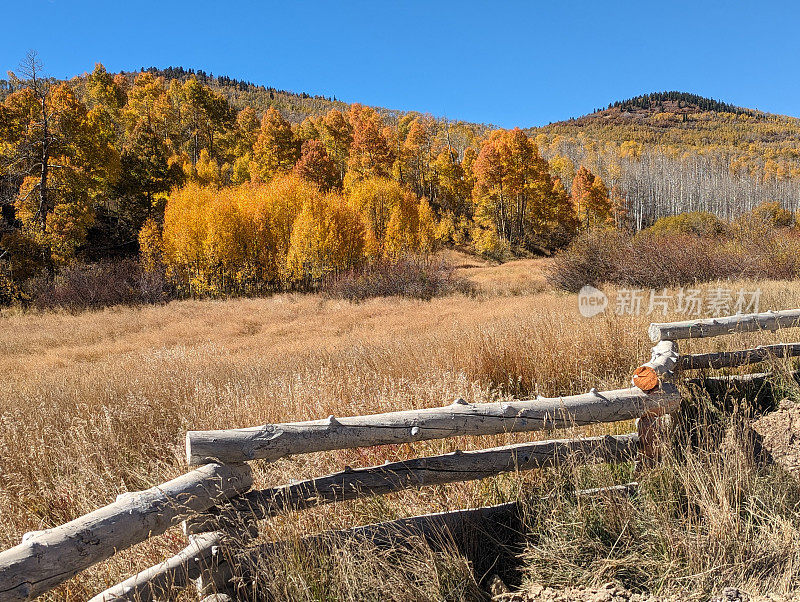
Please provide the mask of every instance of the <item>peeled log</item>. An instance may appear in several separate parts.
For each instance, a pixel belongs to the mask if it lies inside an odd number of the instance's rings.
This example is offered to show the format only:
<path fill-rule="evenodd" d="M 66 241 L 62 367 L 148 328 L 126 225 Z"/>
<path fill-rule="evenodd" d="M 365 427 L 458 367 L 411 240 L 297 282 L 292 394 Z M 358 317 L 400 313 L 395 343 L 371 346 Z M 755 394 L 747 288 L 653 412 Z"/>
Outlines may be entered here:
<path fill-rule="evenodd" d="M 632 380 L 633 385 L 645 391 L 651 391 L 658 387 L 660 382 L 671 377 L 679 357 L 677 345 L 674 341 L 665 341 L 658 342 L 652 349 L 652 353 L 650 361 L 637 368 L 634 372 Z"/>
<path fill-rule="evenodd" d="M 734 367 L 758 363 L 773 358 L 800 357 L 800 343 L 767 345 L 745 350 L 688 355 L 681 356 L 678 362 L 678 368 L 683 370 Z"/>
<path fill-rule="evenodd" d="M 221 545 L 224 534 L 218 532 L 214 533 L 205 533 L 193 537 L 189 546 L 165 561 L 143 571 L 93 597 L 89 602 L 119 602 L 126 601 L 147 602 L 157 599 L 169 599 L 173 588 L 188 586 L 192 580 L 198 578 L 205 567 L 210 564 L 214 548 Z"/>
<path fill-rule="evenodd" d="M 251 491 L 233 501 L 233 505 L 239 512 L 251 514 L 260 519 L 328 503 L 386 494 L 411 488 L 482 479 L 506 472 L 527 470 L 553 465 L 571 458 L 583 462 L 618 462 L 635 460 L 638 449 L 638 437 L 635 432 L 626 435 L 540 441 L 412 459 L 369 468 L 349 469 L 335 474 L 263 490 Z"/>
<path fill-rule="evenodd" d="M 643 415 L 669 413 L 676 409 L 681 399 L 675 386 L 666 385 L 660 389 L 648 394 L 636 387 L 602 392 L 593 391 L 586 394 L 553 398 L 481 404 L 455 403 L 451 406 L 336 419 L 333 415 L 326 420 L 278 424 L 244 429 L 212 431 L 188 431 L 186 442 L 188 462 L 193 465 L 216 461 L 235 463 L 258 459 L 274 460 L 291 455 L 370 446 L 404 443 L 466 435 L 490 435 L 513 432 L 527 432 L 633 419 Z"/>
<path fill-rule="evenodd" d="M 639 438 L 635 432 L 626 435 L 541 441 L 413 459 L 368 468 L 348 469 L 331 475 L 244 494 L 222 508 L 216 516 L 204 514 L 207 522 L 195 526 L 207 529 L 236 527 L 245 519 L 262 519 L 284 513 L 329 503 L 391 493 L 405 489 L 484 478 L 505 472 L 543 467 L 571 458 L 581 461 L 629 461 L 636 458 Z M 119 602 L 125 600 L 149 601 L 160 594 L 169 598 L 170 587 L 184 587 L 211 563 L 212 550 L 223 545 L 223 530 L 193 536 L 191 545 L 177 555 L 140 573 L 94 597 L 90 602 Z M 575 493 L 592 495 L 606 489 Z"/>
<path fill-rule="evenodd" d="M 744 314 L 714 318 L 668 323 L 654 323 L 649 326 L 648 333 L 652 341 L 672 340 L 694 338 L 703 338 L 742 332 L 764 330 L 774 331 L 780 328 L 800 327 L 800 308 L 791 310 L 773 311 L 755 314 Z"/>
<path fill-rule="evenodd" d="M 212 463 L 192 471 L 168 482 L 145 491 L 122 496 L 114 503 L 60 526 L 36 534 L 19 545 L 0 553 L 0 600 L 7 601 L 26 600 L 44 593 L 80 572 L 126 548 L 163 533 L 188 515 L 205 510 L 250 488 L 252 484 L 252 472 L 248 466 L 226 466 Z"/>
<path fill-rule="evenodd" d="M 525 514 L 524 508 L 533 500 L 522 500 L 483 507 L 453 510 L 411 517 L 335 531 L 324 532 L 293 541 L 266 542 L 243 552 L 253 565 L 266 557 L 285 553 L 300 546 L 310 552 L 316 548 L 351 540 L 365 541 L 376 548 L 398 550 L 404 543 L 420 536 L 435 548 L 440 549 L 444 546 L 449 549 L 465 537 L 473 538 L 477 536 L 483 540 L 483 544 L 491 546 L 498 538 L 521 533 L 525 528 L 522 521 Z M 609 499 L 617 496 L 633 494 L 639 486 L 637 482 L 614 486 L 576 491 L 571 494 L 580 499 L 602 498 Z M 548 500 L 552 496 L 545 496 L 540 500 Z M 486 533 L 491 533 L 491 537 L 485 537 Z"/>

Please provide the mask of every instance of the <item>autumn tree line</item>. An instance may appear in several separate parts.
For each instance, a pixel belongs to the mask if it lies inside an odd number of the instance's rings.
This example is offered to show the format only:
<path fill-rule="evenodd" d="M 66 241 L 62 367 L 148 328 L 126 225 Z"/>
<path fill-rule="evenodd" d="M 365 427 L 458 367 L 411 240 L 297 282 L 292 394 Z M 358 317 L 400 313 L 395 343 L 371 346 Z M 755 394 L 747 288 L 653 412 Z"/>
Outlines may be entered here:
<path fill-rule="evenodd" d="M 707 209 L 710 188 L 735 195 L 721 206 L 735 213 L 743 190 L 753 190 L 751 206 L 771 191 L 747 170 L 726 163 L 726 181 L 706 156 L 658 152 L 635 137 L 621 144 L 591 140 L 564 129 L 548 131 L 500 130 L 413 113 L 400 113 L 281 92 L 180 70 L 174 78 L 155 71 L 111 74 L 99 63 L 92 72 L 65 82 L 43 77 L 38 57 L 32 53 L 0 91 L 0 288 L 24 291 L 27 282 L 52 281 L 66 266 L 113 257 L 138 256 L 147 273 L 161 273 L 183 291 L 198 294 L 230 294 L 314 287 L 329 277 L 377 261 L 393 261 L 407 254 L 431 254 L 445 244 L 496 257 L 525 253 L 549 253 L 567 244 L 580 231 L 601 227 L 642 228 L 659 217 L 688 209 Z"/>
<path fill-rule="evenodd" d="M 408 113 L 391 122 L 372 108 L 356 104 L 291 123 L 273 106 L 260 114 L 248 106 L 237 111 L 224 95 L 192 77 L 169 81 L 150 72 L 111 75 L 99 63 L 91 73 L 64 83 L 43 78 L 37 57 L 32 54 L 12 80 L 13 88 L 0 105 L 0 149 L 3 202 L 2 268 L 7 279 L 16 284 L 35 278 L 54 278 L 60 269 L 76 261 L 138 251 L 147 270 L 163 270 L 185 289 L 202 294 L 251 292 L 313 285 L 325 277 L 375 260 L 392 260 L 410 253 L 430 254 L 443 245 L 458 245 L 490 256 L 518 252 L 547 252 L 567 243 L 578 228 L 613 222 L 620 215 L 605 184 L 585 168 L 578 169 L 568 190 L 539 152 L 534 140 L 520 130 L 497 130 L 475 137 L 424 114 Z"/>

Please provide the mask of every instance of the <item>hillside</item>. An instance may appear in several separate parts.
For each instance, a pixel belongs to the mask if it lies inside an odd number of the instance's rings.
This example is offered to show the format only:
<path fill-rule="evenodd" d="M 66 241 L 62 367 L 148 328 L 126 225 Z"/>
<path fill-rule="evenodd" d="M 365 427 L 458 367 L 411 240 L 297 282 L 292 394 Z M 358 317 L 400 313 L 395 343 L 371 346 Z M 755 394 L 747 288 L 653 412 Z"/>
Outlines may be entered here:
<path fill-rule="evenodd" d="M 527 130 L 536 139 L 542 153 L 556 166 L 565 165 L 561 170 L 563 180 L 568 181 L 574 165 L 584 165 L 599 175 L 627 200 L 637 228 L 646 225 L 659 216 L 698 210 L 710 211 L 726 218 L 733 218 L 767 200 L 778 201 L 794 212 L 800 207 L 797 182 L 800 178 L 800 118 L 768 114 L 685 93 L 663 91 L 613 103 L 607 108 L 588 115 Z"/>
<path fill-rule="evenodd" d="M 646 94 L 612 103 L 605 109 L 547 126 L 524 130 L 535 137 L 541 152 L 549 160 L 566 156 L 571 164 L 557 174 L 569 191 L 577 167 L 584 164 L 626 199 L 635 227 L 640 229 L 660 216 L 683 211 L 707 210 L 729 219 L 766 201 L 776 200 L 795 212 L 800 206 L 800 195 L 795 184 L 800 178 L 800 118 L 769 114 L 685 92 L 670 91 Z M 193 76 L 225 96 L 233 107 L 240 110 L 249 106 L 261 113 L 272 107 L 277 108 L 286 119 L 298 125 L 308 117 L 320 117 L 332 109 L 346 110 L 347 105 L 337 99 L 292 92 L 181 68 L 159 69 L 152 67 L 143 70 L 182 83 Z M 460 153 L 469 145 L 477 146 L 479 139 L 495 128 L 490 125 L 453 120 L 447 126 Z M 397 124 L 404 116 L 418 113 L 374 106 L 387 124 Z M 445 120 L 436 118 L 440 130 Z"/>
<path fill-rule="evenodd" d="M 781 115 L 772 115 L 685 93 L 667 92 L 637 97 L 614 103 L 607 108 L 590 114 L 530 130 L 551 136 L 576 137 L 580 134 L 587 138 L 601 142 L 622 143 L 626 141 L 684 149 L 693 148 L 709 151 L 721 150 L 764 161 L 786 161 L 797 167 L 800 154 L 800 119 Z"/>

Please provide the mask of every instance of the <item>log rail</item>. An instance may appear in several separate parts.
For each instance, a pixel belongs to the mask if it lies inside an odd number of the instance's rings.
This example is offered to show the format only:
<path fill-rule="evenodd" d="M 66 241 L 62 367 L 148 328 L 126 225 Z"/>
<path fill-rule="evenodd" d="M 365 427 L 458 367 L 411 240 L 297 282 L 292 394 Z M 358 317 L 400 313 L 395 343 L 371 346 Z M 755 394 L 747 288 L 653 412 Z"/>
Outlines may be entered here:
<path fill-rule="evenodd" d="M 0 553 L 0 602 L 34 599 L 88 568 L 183 521 L 189 545 L 176 555 L 95 596 L 91 602 L 164 599 L 173 588 L 186 586 L 196 579 L 202 596 L 226 586 L 222 559 L 234 535 L 242 534 L 242 524 L 316 506 L 421 487 L 486 478 L 506 472 L 529 470 L 555 465 L 568 459 L 581 462 L 619 462 L 656 458 L 653 433 L 659 421 L 677 411 L 681 400 L 675 376 L 685 370 L 727 368 L 784 358 L 800 357 L 800 343 L 769 345 L 744 350 L 679 356 L 677 340 L 715 336 L 739 332 L 800 327 L 800 309 L 651 325 L 647 333 L 655 344 L 650 360 L 634 371 L 631 388 L 560 397 L 471 404 L 459 399 L 449 406 L 372 415 L 258 426 L 253 428 L 216 431 L 188 431 L 186 438 L 187 463 L 195 468 L 184 475 L 146 491 L 121 494 L 114 503 L 58 527 L 25 535 L 21 544 Z M 261 490 L 251 490 L 254 478 L 247 462 L 258 459 L 271 461 L 298 454 L 474 435 L 543 431 L 637 418 L 637 432 L 625 435 L 547 440 L 412 459 L 365 468 L 347 468 L 334 474 Z M 405 520 L 423 525 L 427 517 Z M 256 553 L 266 545 L 261 543 L 248 553 Z M 458 510 L 447 520 L 458 520 Z"/>

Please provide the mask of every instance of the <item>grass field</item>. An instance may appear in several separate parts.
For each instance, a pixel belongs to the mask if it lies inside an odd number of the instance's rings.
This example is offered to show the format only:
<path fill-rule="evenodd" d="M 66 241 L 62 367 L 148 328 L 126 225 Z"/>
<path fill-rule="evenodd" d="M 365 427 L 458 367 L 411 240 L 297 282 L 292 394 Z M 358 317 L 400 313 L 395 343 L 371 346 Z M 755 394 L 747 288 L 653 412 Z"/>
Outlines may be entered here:
<path fill-rule="evenodd" d="M 0 318 L 0 510 L 5 529 L 0 530 L 0 548 L 15 545 L 24 532 L 57 525 L 112 501 L 121 492 L 149 487 L 185 472 L 183 438 L 186 430 L 252 426 L 258 424 L 440 405 L 460 396 L 475 403 L 510 395 L 554 395 L 625 386 L 633 369 L 650 354 L 645 325 L 670 316 L 617 316 L 610 312 L 587 320 L 577 312 L 576 297 L 549 289 L 542 275 L 543 260 L 524 260 L 497 267 L 461 256 L 458 270 L 477 285 L 479 293 L 424 302 L 405 299 L 375 299 L 356 305 L 311 295 L 279 295 L 271 298 L 222 301 L 180 301 L 161 306 L 115 308 L 80 314 L 6 312 Z M 407 492 L 381 499 L 334 505 L 264 525 L 265 536 L 278 537 L 426 512 L 495 502 L 515 496 L 522 485 L 547 489 L 556 477 L 546 472 Z M 428 453 L 530 439 L 530 434 L 434 442 L 304 456 L 257 467 L 259 485 L 333 472 L 346 464 L 361 466 Z M 183 535 L 176 529 L 94 568 L 54 592 L 53 599 L 82 600 L 183 546 Z M 733 285 L 762 288 L 761 310 L 800 307 L 800 282 L 747 283 Z M 688 345 L 684 350 L 744 347 L 779 340 L 778 335 L 747 334 Z M 800 572 L 800 556 L 795 567 L 786 569 L 768 585 L 786 592 L 793 587 L 786 576 Z M 630 423 L 585 429 L 593 433 L 630 431 Z M 796 515 L 780 533 L 799 534 Z M 467 591 L 452 599 L 472 599 Z"/>

